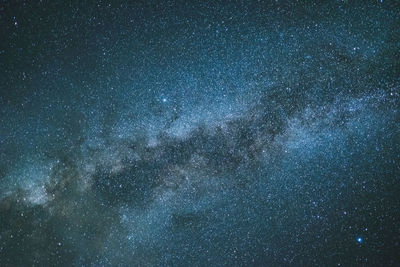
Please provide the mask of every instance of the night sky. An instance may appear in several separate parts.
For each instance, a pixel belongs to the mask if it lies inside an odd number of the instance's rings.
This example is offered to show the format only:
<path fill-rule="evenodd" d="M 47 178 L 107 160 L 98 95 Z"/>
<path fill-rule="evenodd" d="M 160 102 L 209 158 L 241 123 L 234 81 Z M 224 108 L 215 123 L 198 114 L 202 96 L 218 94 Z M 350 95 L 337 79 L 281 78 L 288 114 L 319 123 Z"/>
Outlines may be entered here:
<path fill-rule="evenodd" d="M 395 0 L 337 1 L 292 1 L 282 0 L 260 1 L 80 1 L 15 1 L 0 0 L 0 266 L 362 266 L 400 266 L 400 2 Z"/>

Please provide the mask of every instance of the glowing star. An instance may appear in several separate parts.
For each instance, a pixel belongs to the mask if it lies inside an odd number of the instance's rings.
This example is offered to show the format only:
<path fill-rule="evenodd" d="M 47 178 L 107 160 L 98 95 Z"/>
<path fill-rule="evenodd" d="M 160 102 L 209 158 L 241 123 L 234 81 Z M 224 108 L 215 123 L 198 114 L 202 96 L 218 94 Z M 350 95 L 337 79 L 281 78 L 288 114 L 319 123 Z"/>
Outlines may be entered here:
<path fill-rule="evenodd" d="M 166 97 L 165 99 L 164 97 L 162 100 L 163 103 L 166 103 L 167 101 Z"/>
<path fill-rule="evenodd" d="M 362 237 L 358 237 L 357 240 L 357 241 L 359 244 L 363 243 L 363 238 Z"/>

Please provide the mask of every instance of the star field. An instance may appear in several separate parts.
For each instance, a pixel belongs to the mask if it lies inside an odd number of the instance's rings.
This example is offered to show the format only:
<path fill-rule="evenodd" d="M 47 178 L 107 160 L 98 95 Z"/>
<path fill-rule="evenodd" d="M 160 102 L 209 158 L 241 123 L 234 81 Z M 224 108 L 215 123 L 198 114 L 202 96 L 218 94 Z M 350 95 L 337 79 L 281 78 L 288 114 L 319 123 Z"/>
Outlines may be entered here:
<path fill-rule="evenodd" d="M 253 1 L 111 1 L 4 1 L 0 2 L 0 170 L 0 266 L 340 266 L 396 266 L 400 265 L 400 61 L 400 7 L 396 1 Z"/>

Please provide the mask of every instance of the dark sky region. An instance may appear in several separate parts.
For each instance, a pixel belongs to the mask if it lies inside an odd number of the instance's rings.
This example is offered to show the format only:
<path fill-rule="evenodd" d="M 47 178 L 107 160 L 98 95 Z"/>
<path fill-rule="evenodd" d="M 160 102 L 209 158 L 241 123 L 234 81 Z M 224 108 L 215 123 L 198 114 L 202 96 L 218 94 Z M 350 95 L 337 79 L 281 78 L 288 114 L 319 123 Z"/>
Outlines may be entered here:
<path fill-rule="evenodd" d="M 400 266 L 400 2 L 395 0 L 337 1 L 168 1 L 2 1 L 0 5 L 0 266 Z"/>

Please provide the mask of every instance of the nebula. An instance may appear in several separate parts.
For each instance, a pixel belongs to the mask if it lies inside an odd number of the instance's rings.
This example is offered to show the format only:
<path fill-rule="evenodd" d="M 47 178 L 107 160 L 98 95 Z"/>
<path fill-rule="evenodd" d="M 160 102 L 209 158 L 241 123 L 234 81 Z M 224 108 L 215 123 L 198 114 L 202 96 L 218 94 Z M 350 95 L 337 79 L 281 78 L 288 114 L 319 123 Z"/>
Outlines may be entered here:
<path fill-rule="evenodd" d="M 97 3 L 73 3 L 68 1 L 4 2 L 0 6 L 1 37 L 0 56 L 0 266 L 188 266 L 312 266 L 316 265 L 373 266 L 395 266 L 400 264 L 400 196 L 400 28 L 398 24 L 399 6 L 393 1 L 375 1 L 359 4 L 348 1 L 250 1 L 243 3 L 152 1 Z"/>

